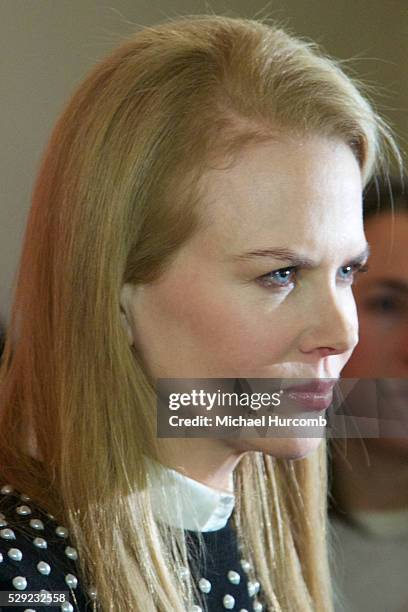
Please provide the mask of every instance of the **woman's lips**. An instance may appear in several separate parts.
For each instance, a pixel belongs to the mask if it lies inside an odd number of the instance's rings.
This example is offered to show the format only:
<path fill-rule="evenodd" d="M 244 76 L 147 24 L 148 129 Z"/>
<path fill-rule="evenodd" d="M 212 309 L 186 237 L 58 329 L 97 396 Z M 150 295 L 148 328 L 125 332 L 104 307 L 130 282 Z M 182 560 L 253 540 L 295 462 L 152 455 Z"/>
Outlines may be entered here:
<path fill-rule="evenodd" d="M 315 411 L 324 410 L 328 409 L 333 400 L 333 388 L 337 381 L 338 380 L 317 380 L 306 384 L 294 385 L 287 387 L 284 391 L 284 397 L 285 397 L 299 404 L 305 409 Z"/>

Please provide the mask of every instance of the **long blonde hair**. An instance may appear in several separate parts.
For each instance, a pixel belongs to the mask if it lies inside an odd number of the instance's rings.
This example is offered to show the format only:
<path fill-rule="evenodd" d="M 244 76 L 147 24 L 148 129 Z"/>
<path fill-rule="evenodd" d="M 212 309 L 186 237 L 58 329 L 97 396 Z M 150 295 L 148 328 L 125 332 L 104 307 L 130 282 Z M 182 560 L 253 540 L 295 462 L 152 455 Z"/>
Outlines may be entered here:
<path fill-rule="evenodd" d="M 122 283 L 148 283 L 161 275 L 182 243 L 199 227 L 198 179 L 209 160 L 239 152 L 247 143 L 273 137 L 278 129 L 302 134 L 313 133 L 341 138 L 353 150 L 365 181 L 382 165 L 380 152 L 395 147 L 386 127 L 352 81 L 313 44 L 296 39 L 278 27 L 256 21 L 214 16 L 186 17 L 138 31 L 92 70 L 68 103 L 56 125 L 44 155 L 34 192 L 15 289 L 13 306 L 1 371 L 0 478 L 36 501 L 70 529 L 86 583 L 96 587 L 102 610 L 186 611 L 198 595 L 191 583 L 182 579 L 180 569 L 187 561 L 184 536 L 154 520 L 142 458 L 146 455 L 162 459 L 155 428 L 155 394 L 137 350 L 129 348 L 120 319 L 119 296 Z M 244 457 L 235 471 L 234 484 L 237 497 L 236 524 L 240 538 L 260 582 L 269 611 L 328 611 L 332 609 L 326 547 L 326 464 L 324 442 L 316 453 L 300 461 L 280 460 L 255 452 Z"/>

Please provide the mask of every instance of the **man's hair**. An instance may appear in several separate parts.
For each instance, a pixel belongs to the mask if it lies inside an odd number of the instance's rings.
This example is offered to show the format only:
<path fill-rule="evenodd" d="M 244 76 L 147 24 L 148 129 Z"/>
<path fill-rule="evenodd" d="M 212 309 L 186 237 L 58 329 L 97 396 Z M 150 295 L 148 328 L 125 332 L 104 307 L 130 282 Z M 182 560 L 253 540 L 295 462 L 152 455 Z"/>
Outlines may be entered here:
<path fill-rule="evenodd" d="M 407 186 L 408 188 L 407 176 L 401 178 L 391 177 L 388 178 L 376 177 L 370 182 L 364 194 L 364 219 L 366 220 L 374 216 L 390 213 L 408 213 L 408 197 Z"/>

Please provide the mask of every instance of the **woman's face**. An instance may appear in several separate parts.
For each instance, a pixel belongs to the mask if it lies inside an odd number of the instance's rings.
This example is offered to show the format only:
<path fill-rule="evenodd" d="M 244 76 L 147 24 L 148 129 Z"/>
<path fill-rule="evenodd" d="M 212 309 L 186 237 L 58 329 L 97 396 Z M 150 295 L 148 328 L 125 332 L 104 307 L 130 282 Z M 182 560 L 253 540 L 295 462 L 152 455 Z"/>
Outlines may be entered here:
<path fill-rule="evenodd" d="M 241 153 L 235 164 L 227 169 L 210 169 L 203 178 L 202 228 L 180 249 L 168 270 L 157 282 L 139 286 L 124 285 L 120 302 L 127 316 L 125 324 L 130 339 L 140 350 L 150 374 L 155 378 L 303 378 L 338 377 L 357 342 L 358 328 L 352 284 L 360 260 L 365 257 L 366 242 L 362 224 L 361 179 L 358 164 L 351 150 L 342 142 L 318 137 L 304 139 L 286 136 L 267 144 L 255 145 Z M 278 455 L 290 455 L 288 439 L 265 439 L 251 440 L 252 448 Z M 291 441 L 296 456 L 318 445 L 319 439 Z M 239 440 L 235 444 L 248 445 L 250 440 Z"/>

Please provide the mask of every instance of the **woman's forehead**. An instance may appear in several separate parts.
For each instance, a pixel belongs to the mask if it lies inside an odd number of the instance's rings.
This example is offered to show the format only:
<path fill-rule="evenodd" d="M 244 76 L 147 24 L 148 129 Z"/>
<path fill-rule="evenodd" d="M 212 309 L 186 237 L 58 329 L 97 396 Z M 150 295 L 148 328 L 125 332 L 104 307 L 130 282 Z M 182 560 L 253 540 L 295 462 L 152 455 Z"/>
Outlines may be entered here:
<path fill-rule="evenodd" d="M 320 141 L 276 142 L 261 145 L 243 153 L 237 163 L 227 169 L 209 171 L 203 178 L 204 194 L 203 211 L 204 219 L 212 222 L 203 224 L 207 232 L 207 239 L 223 241 L 226 246 L 257 239 L 260 244 L 270 239 L 284 243 L 287 239 L 292 240 L 297 236 L 318 235 L 323 231 L 339 233 L 342 228 L 349 233 L 354 230 L 362 234 L 362 191 L 360 170 L 352 152 L 346 145 L 321 139 Z"/>
<path fill-rule="evenodd" d="M 289 205 L 298 212 L 306 197 L 312 200 L 315 196 L 345 198 L 357 195 L 360 199 L 362 190 L 360 170 L 357 161 L 349 148 L 341 142 L 320 138 L 307 140 L 270 142 L 257 145 L 243 151 L 234 164 L 228 167 L 213 168 L 206 172 L 202 178 L 204 197 L 209 210 L 216 209 L 219 214 L 228 207 L 231 214 L 235 211 L 240 214 L 250 216 L 255 208 L 259 211 L 262 207 L 271 215 L 276 210 L 281 214 Z M 309 207 L 313 202 L 305 202 Z"/>

